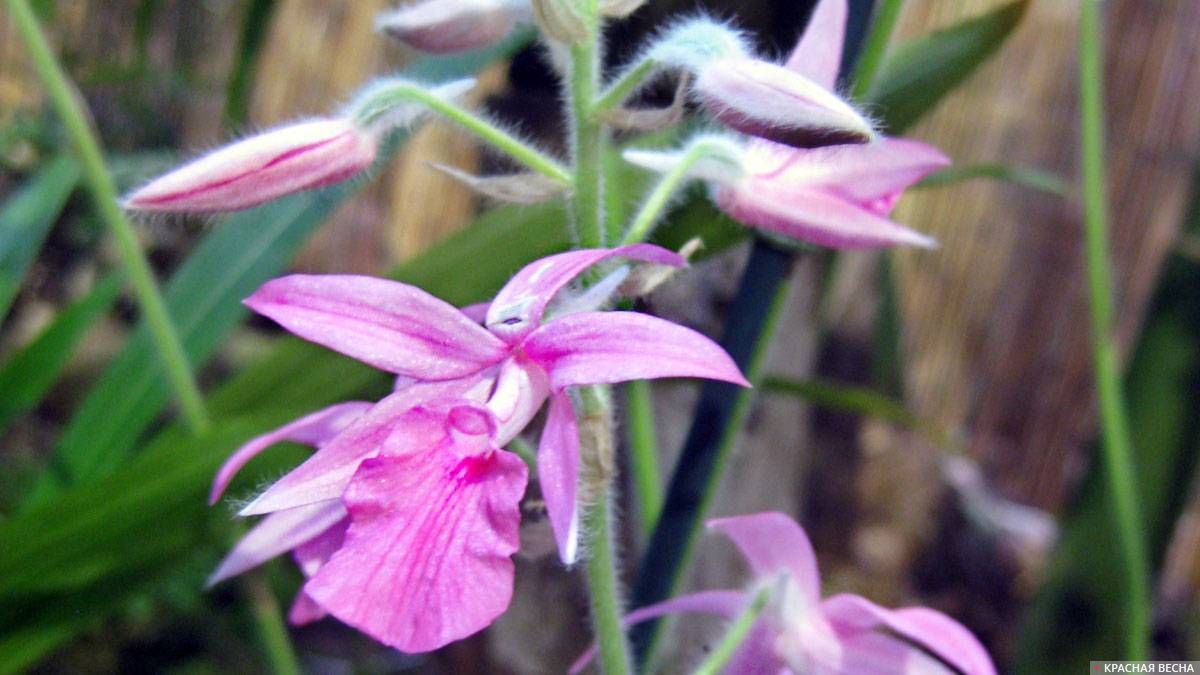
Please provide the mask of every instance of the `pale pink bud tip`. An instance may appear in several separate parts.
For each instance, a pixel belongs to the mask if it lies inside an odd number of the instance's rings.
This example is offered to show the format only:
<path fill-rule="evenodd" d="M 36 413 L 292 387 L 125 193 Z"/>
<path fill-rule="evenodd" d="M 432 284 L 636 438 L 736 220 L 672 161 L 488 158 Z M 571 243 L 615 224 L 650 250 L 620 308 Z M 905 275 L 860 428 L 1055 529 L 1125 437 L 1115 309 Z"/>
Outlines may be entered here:
<path fill-rule="evenodd" d="M 701 69 L 695 87 L 699 99 L 716 119 L 741 132 L 791 146 L 805 148 L 852 143 L 865 143 L 875 138 L 875 133 L 869 122 L 844 100 L 815 82 L 796 72 L 772 63 L 748 58 L 727 58 L 711 62 Z"/>
<path fill-rule="evenodd" d="M 228 145 L 150 182 L 127 197 L 123 205 L 131 210 L 161 212 L 214 212 L 244 209 L 296 192 L 344 181 L 366 169 L 373 163 L 376 153 L 376 140 L 372 135 L 357 128 L 347 120 L 336 119 L 305 122 L 286 126 Z"/>
<path fill-rule="evenodd" d="M 377 29 L 415 49 L 434 54 L 454 53 L 485 47 L 504 38 L 515 28 L 516 23 L 530 20 L 529 0 L 425 0 L 381 15 L 376 22 Z"/>

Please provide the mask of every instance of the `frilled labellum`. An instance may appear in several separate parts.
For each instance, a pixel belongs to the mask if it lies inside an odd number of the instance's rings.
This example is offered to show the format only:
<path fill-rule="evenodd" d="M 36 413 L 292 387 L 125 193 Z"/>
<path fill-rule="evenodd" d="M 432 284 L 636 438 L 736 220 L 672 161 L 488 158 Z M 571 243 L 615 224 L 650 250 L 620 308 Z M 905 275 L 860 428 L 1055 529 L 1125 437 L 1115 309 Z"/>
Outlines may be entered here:
<path fill-rule="evenodd" d="M 124 206 L 132 210 L 151 212 L 214 212 L 240 210 L 261 204 L 294 192 L 325 186 L 346 180 L 369 168 L 376 158 L 377 140 L 374 134 L 360 129 L 346 119 L 323 119 L 289 125 L 250 137 L 219 149 L 154 180 L 135 191 L 125 199 Z"/>
<path fill-rule="evenodd" d="M 748 58 L 726 58 L 712 61 L 699 70 L 694 90 L 701 103 L 720 122 L 740 132 L 799 148 L 868 142 L 875 138 L 875 133 L 868 121 L 842 98 L 796 71 L 769 62 Z"/>

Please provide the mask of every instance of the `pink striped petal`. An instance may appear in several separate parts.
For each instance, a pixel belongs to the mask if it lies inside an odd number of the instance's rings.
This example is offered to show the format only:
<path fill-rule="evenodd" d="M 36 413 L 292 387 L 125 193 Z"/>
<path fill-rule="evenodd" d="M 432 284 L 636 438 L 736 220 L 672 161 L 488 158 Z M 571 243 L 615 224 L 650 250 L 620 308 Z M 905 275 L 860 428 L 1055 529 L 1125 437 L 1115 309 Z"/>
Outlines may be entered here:
<path fill-rule="evenodd" d="M 390 395 L 371 408 L 328 444 L 299 466 L 287 474 L 242 510 L 239 514 L 245 516 L 266 513 L 338 498 L 353 475 L 361 461 L 378 453 L 403 415 L 413 408 L 425 402 L 463 395 L 478 385 L 478 381 L 458 380 L 457 381 L 413 384 Z"/>
<path fill-rule="evenodd" d="M 537 413 L 546 399 L 549 392 L 549 386 L 545 372 L 537 365 L 520 358 L 512 358 L 505 362 L 499 372 L 494 390 L 486 405 L 497 420 L 496 444 L 504 447 L 523 430 Z"/>
<path fill-rule="evenodd" d="M 540 324 L 547 305 L 559 291 L 590 267 L 611 258 L 620 257 L 678 267 L 686 266 L 686 261 L 677 254 L 652 244 L 637 244 L 610 249 L 584 249 L 553 255 L 531 263 L 519 271 L 499 292 L 490 305 L 485 322 L 489 329 L 511 344 L 531 332 Z"/>
<path fill-rule="evenodd" d="M 284 441 L 290 441 L 316 447 L 323 446 L 373 405 L 366 402 L 346 402 L 312 413 L 275 430 L 252 439 L 233 453 L 220 468 L 214 480 L 209 499 L 209 504 L 215 504 L 238 471 L 255 456 L 272 445 Z"/>
<path fill-rule="evenodd" d="M 311 189 L 345 180 L 370 167 L 376 155 L 376 140 L 374 136 L 359 129 L 350 121 L 341 119 L 325 119 L 289 125 L 233 143 L 154 180 L 129 195 L 124 204 L 128 209 L 156 212 L 206 212 L 238 210 L 257 205 L 296 191 Z"/>
<path fill-rule="evenodd" d="M 771 181 L 753 180 L 717 190 L 716 197 L 718 206 L 739 222 L 825 247 L 840 249 L 867 249 L 906 245 L 930 248 L 936 246 L 935 240 L 877 214 L 874 210 L 846 200 L 821 188 L 786 185 Z"/>
<path fill-rule="evenodd" d="M 526 355 L 549 373 L 551 388 L 557 391 L 569 386 L 622 382 L 631 380 L 673 377 L 694 377 L 720 380 L 750 386 L 732 360 L 714 341 L 691 329 L 642 313 L 613 311 L 572 314 L 547 323 L 526 338 L 522 347 Z"/>
<path fill-rule="evenodd" d="M 857 595 L 842 594 L 829 598 L 822 603 L 822 612 L 845 641 L 859 633 L 888 629 L 919 645 L 966 675 L 994 675 L 996 671 L 990 657 L 974 635 L 960 624 L 944 614 L 928 608 L 918 607 L 889 610 Z"/>
<path fill-rule="evenodd" d="M 716 615 L 728 619 L 735 618 L 745 606 L 748 601 L 746 594 L 736 591 L 726 591 L 720 590 L 702 592 L 681 596 L 634 610 L 622 618 L 622 625 L 627 628 L 642 622 L 673 614 L 699 613 Z M 569 668 L 570 675 L 575 675 L 583 670 L 596 655 L 596 647 L 591 647 Z"/>
<path fill-rule="evenodd" d="M 841 196 L 849 201 L 865 205 L 894 197 L 929 174 L 950 164 L 950 159 L 935 147 L 914 140 L 886 138 L 873 143 L 855 146 L 833 146 L 801 151 L 766 142 L 749 143 L 745 161 L 755 180 L 770 181 L 781 186 L 823 186 L 830 192 Z M 880 215 L 886 215 L 890 209 L 890 203 L 887 209 L 875 211 Z"/>
<path fill-rule="evenodd" d="M 848 9 L 846 0 L 820 0 L 812 11 L 809 21 L 801 37 L 786 63 L 786 67 L 802 74 L 828 89 L 834 89 L 842 55 Z"/>
<path fill-rule="evenodd" d="M 396 457 L 384 455 L 362 463 L 342 498 L 352 515 L 344 544 L 305 586 L 305 591 L 336 618 L 395 648 L 412 653 L 432 650 L 481 630 L 503 612 L 512 597 L 513 565 L 509 557 L 518 549 L 519 503 L 525 489 L 528 469 L 516 455 L 500 450 L 463 457 L 451 443 L 441 443 L 424 451 Z"/>
<path fill-rule="evenodd" d="M 805 532 L 791 517 L 779 512 L 765 512 L 747 515 L 708 520 L 708 528 L 719 532 L 730 538 L 738 547 L 756 575 L 763 577 L 775 575 L 782 570 L 788 572 L 802 593 L 804 601 L 815 604 L 820 601 L 820 581 L 815 554 Z"/>
<path fill-rule="evenodd" d="M 244 302 L 251 308 L 274 320 L 294 334 L 389 372 L 429 380 L 443 380 L 470 375 L 498 362 L 506 356 L 507 350 L 503 343 L 452 306 L 417 288 L 389 280 L 349 275 L 292 275 L 269 281 Z"/>
<path fill-rule="evenodd" d="M 546 423 L 540 440 L 537 457 L 537 469 L 541 489 L 561 560 L 564 564 L 571 565 L 576 561 L 578 552 L 579 509 L 577 497 L 577 485 L 579 470 L 579 439 L 576 419 L 570 398 L 567 394 L 560 392 L 552 395 Z"/>
<path fill-rule="evenodd" d="M 331 500 L 274 513 L 266 517 L 243 537 L 208 579 L 209 586 L 246 571 L 272 558 L 295 548 L 315 538 L 346 517 L 346 510 L 338 500 Z"/>

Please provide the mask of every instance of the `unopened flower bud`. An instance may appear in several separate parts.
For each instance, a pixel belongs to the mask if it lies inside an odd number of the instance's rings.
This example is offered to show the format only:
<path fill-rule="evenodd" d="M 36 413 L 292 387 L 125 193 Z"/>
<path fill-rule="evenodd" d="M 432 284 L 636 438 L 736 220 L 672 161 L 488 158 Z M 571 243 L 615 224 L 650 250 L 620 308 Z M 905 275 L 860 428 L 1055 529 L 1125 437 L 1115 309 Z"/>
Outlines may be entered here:
<path fill-rule="evenodd" d="M 529 0 L 424 0 L 414 4 L 381 14 L 376 21 L 376 29 L 417 50 L 437 54 L 455 53 L 485 47 L 503 39 L 520 23 L 528 23 L 531 19 Z"/>
<path fill-rule="evenodd" d="M 589 34 L 587 25 L 575 6 L 573 0 L 531 0 L 532 8 L 536 23 L 546 36 L 558 42 L 565 44 L 574 44 L 586 40 Z"/>
<path fill-rule="evenodd" d="M 769 62 L 746 58 L 731 58 L 712 61 L 700 70 L 694 89 L 700 100 L 715 118 L 730 127 L 747 134 L 796 147 L 806 148 L 853 143 L 864 143 L 874 139 L 876 135 L 869 122 L 843 99 L 799 73 Z"/>
<path fill-rule="evenodd" d="M 601 0 L 599 8 L 601 14 L 606 17 L 610 18 L 619 19 L 626 18 L 645 4 L 648 0 Z"/>
<path fill-rule="evenodd" d="M 506 175 L 481 177 L 441 164 L 432 164 L 434 168 L 451 177 L 480 194 L 501 202 L 525 204 L 534 204 L 548 201 L 565 193 L 568 188 L 562 184 L 538 173 L 525 173 Z"/>
<path fill-rule="evenodd" d="M 289 125 L 251 137 L 224 147 L 154 180 L 135 191 L 124 200 L 125 207 L 134 210 L 152 212 L 214 212 L 244 209 L 296 192 L 344 181 L 369 168 L 376 157 L 377 138 L 345 119 L 323 119 Z"/>

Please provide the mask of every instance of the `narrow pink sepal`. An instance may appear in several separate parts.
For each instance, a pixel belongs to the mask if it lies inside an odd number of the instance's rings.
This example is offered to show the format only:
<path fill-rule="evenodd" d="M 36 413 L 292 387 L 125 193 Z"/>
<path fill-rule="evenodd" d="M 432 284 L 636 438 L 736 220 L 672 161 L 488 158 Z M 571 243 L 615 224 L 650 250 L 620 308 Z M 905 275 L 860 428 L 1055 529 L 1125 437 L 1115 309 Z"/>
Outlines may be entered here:
<path fill-rule="evenodd" d="M 415 49 L 432 54 L 447 54 L 481 48 L 503 39 L 513 30 L 518 21 L 526 18 L 531 11 L 522 5 L 524 0 L 424 0 L 381 15 L 376 23 L 378 29 Z"/>
<path fill-rule="evenodd" d="M 320 535 L 346 516 L 346 510 L 338 500 L 332 500 L 274 513 L 266 517 L 246 534 L 220 564 L 208 579 L 207 584 L 211 586 L 259 565 L 268 560 L 297 547 Z"/>
<path fill-rule="evenodd" d="M 491 302 L 485 321 L 490 330 L 511 343 L 533 331 L 541 322 L 547 306 L 557 293 L 591 266 L 615 257 L 620 257 L 678 267 L 686 266 L 686 260 L 676 253 L 651 244 L 635 244 L 611 249 L 584 249 L 548 256 L 527 265 L 510 279 Z"/>
<path fill-rule="evenodd" d="M 693 613 L 716 615 L 728 619 L 735 618 L 748 601 L 745 593 L 729 590 L 701 592 L 680 596 L 658 603 L 639 608 L 627 614 L 622 620 L 622 626 L 628 628 L 645 621 L 662 617 L 667 615 Z M 574 662 L 568 671 L 570 675 L 575 675 L 583 670 L 596 655 L 596 646 L 589 649 Z"/>
<path fill-rule="evenodd" d="M 349 520 L 347 516 L 334 524 L 321 534 L 294 549 L 293 556 L 305 578 L 312 578 L 324 564 L 342 545 Z M 288 621 L 294 625 L 304 625 L 325 617 L 328 613 L 301 588 L 297 593 L 288 614 Z"/>
<path fill-rule="evenodd" d="M 397 423 L 406 412 L 425 402 L 462 395 L 479 383 L 468 380 L 414 384 L 389 395 L 360 416 L 341 433 L 307 460 L 275 483 L 239 513 L 244 516 L 254 515 L 292 508 L 339 497 L 361 461 L 378 453 L 388 439 Z"/>
<path fill-rule="evenodd" d="M 745 224 L 818 245 L 838 249 L 872 249 L 903 245 L 931 248 L 936 247 L 936 240 L 883 217 L 873 209 L 846 200 L 819 187 L 799 187 L 766 181 L 748 181 L 735 187 L 719 188 L 715 195 L 718 206 L 734 219 Z"/>
<path fill-rule="evenodd" d="M 421 379 L 441 380 L 468 376 L 498 362 L 508 353 L 505 344 L 452 306 L 417 288 L 397 282 L 369 277 L 346 275 L 290 275 L 267 282 L 244 302 L 250 308 L 274 320 L 294 334 L 389 372 Z"/>
<path fill-rule="evenodd" d="M 842 594 L 827 598 L 821 605 L 822 612 L 845 641 L 857 633 L 867 631 L 891 630 L 927 650 L 966 675 L 995 675 L 995 668 L 989 655 L 973 634 L 959 623 L 944 614 L 928 608 L 918 607 L 889 610 L 859 596 Z"/>
<path fill-rule="evenodd" d="M 770 62 L 740 57 L 714 60 L 702 67 L 694 87 L 699 99 L 714 117 L 725 125 L 741 132 L 793 147 L 806 148 L 849 143 L 864 143 L 876 137 L 871 124 L 847 102 L 825 87 L 792 70 Z"/>
<path fill-rule="evenodd" d="M 847 145 L 818 148 L 800 152 L 768 142 L 755 142 L 748 145 L 746 163 L 750 168 L 755 182 L 770 182 L 780 186 L 819 186 L 830 192 L 885 216 L 900 193 L 934 171 L 950 165 L 952 161 L 936 148 L 916 140 L 885 138 L 867 145 Z M 875 208 L 879 202 L 884 202 L 886 208 Z"/>
<path fill-rule="evenodd" d="M 552 395 L 549 410 L 537 453 L 537 467 L 540 486 L 561 560 L 565 565 L 572 565 L 578 558 L 579 508 L 577 496 L 577 486 L 579 471 L 579 437 L 576 419 L 570 398 L 566 393 L 559 392 Z"/>
<path fill-rule="evenodd" d="M 345 180 L 370 167 L 376 156 L 376 139 L 345 119 L 325 119 L 294 124 L 256 135 L 224 147 L 154 180 L 135 191 L 125 199 L 124 206 L 132 210 L 162 212 L 210 212 L 239 210 L 263 203 L 293 192 L 315 188 Z"/>
<path fill-rule="evenodd" d="M 714 519 L 707 521 L 707 527 L 728 536 L 738 547 L 756 575 L 766 578 L 785 570 L 798 585 L 806 601 L 814 604 L 820 601 L 820 580 L 816 557 L 808 537 L 803 530 L 791 517 L 779 512 L 763 512 L 755 514 Z"/>
<path fill-rule="evenodd" d="M 829 90 L 834 89 L 842 55 L 848 10 L 847 0 L 820 0 L 812 11 L 809 21 L 796 46 L 786 62 L 786 67 L 802 74 Z"/>
<path fill-rule="evenodd" d="M 385 455 L 363 462 L 342 497 L 352 516 L 344 544 L 305 586 L 305 591 L 335 617 L 386 644 L 409 653 L 430 651 L 479 631 L 503 612 L 511 599 L 514 568 L 509 556 L 518 549 L 519 504 L 527 481 L 527 468 L 517 456 L 499 449 L 483 455 L 461 456 L 451 444 L 440 443 L 423 452 L 394 457 Z"/>
<path fill-rule="evenodd" d="M 525 354 L 549 373 L 551 389 L 560 390 L 569 386 L 611 383 L 642 379 L 677 377 L 691 377 L 721 380 L 745 386 L 749 384 L 730 357 L 712 340 L 691 329 L 651 316 L 635 312 L 613 311 L 577 313 L 550 321 L 527 337 L 523 344 Z"/>
<path fill-rule="evenodd" d="M 332 406 L 305 416 L 284 426 L 250 440 L 231 455 L 219 469 L 210 492 L 209 505 L 215 504 L 238 471 L 255 456 L 272 445 L 284 441 L 290 441 L 316 447 L 323 446 L 373 405 L 366 402 L 347 402 Z"/>

